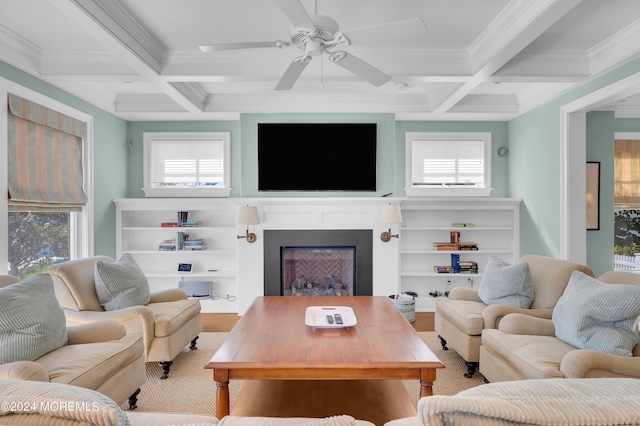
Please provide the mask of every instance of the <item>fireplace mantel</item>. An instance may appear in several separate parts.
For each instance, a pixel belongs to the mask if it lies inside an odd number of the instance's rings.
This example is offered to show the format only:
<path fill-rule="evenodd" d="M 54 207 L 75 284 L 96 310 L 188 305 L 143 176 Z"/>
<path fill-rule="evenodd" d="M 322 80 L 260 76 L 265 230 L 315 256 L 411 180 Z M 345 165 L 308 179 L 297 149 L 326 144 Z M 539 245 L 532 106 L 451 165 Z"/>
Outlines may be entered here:
<path fill-rule="evenodd" d="M 240 300 L 240 315 L 246 310 L 255 297 L 264 295 L 264 285 L 265 231 L 282 230 L 302 230 L 306 231 L 319 230 L 367 230 L 371 232 L 371 295 L 388 295 L 397 293 L 399 289 L 399 247 L 397 238 L 385 243 L 381 241 L 380 234 L 388 230 L 389 224 L 379 223 L 378 219 L 381 206 L 385 204 L 401 202 L 397 199 L 376 197 L 343 198 L 332 197 L 330 198 L 274 198 L 244 199 L 246 204 L 258 206 L 261 224 L 251 226 L 251 231 L 257 234 L 257 241 L 252 245 L 240 240 L 238 252 L 240 266 L 238 273 Z"/>

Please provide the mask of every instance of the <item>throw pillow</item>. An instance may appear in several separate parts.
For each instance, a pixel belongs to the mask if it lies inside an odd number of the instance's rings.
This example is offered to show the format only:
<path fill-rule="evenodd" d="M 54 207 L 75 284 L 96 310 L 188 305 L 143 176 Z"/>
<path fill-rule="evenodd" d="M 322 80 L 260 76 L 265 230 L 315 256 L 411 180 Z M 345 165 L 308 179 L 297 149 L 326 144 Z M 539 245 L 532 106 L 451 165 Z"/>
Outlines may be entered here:
<path fill-rule="evenodd" d="M 534 285 L 526 262 L 518 262 L 514 264 L 509 264 L 502 259 L 496 256 L 491 256 L 487 263 L 484 274 L 477 294 L 486 305 L 499 304 L 528 309 L 531 305 L 534 297 Z"/>
<path fill-rule="evenodd" d="M 65 315 L 55 295 L 51 276 L 47 274 L 42 274 L 0 289 L 0 364 L 16 361 L 34 361 L 47 353 L 59 348 L 68 343 Z"/>
<path fill-rule="evenodd" d="M 640 314 L 640 286 L 623 284 L 611 284 L 602 282 L 579 271 L 574 271 L 571 276 L 566 288 L 553 311 L 552 318 L 556 331 L 556 337 L 577 348 L 594 350 L 602 352 L 625 356 L 632 356 L 632 350 L 639 341 L 640 335 L 637 330 L 633 330 L 633 323 Z"/>
<path fill-rule="evenodd" d="M 127 253 L 115 262 L 111 263 L 104 262 L 100 260 L 96 261 L 94 269 L 96 291 L 99 302 L 106 311 L 116 310 L 132 306 L 145 305 L 149 303 L 150 299 L 150 291 L 148 280 L 131 255 Z"/>

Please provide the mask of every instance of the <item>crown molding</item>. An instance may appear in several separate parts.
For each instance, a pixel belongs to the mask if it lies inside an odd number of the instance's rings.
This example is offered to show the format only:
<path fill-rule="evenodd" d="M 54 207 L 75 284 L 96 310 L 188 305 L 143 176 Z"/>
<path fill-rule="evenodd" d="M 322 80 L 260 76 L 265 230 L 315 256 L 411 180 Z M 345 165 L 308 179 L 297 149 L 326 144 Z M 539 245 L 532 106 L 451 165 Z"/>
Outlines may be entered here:
<path fill-rule="evenodd" d="M 636 21 L 607 39 L 590 49 L 588 53 L 591 64 L 591 76 L 603 73 L 640 54 L 640 21 Z"/>

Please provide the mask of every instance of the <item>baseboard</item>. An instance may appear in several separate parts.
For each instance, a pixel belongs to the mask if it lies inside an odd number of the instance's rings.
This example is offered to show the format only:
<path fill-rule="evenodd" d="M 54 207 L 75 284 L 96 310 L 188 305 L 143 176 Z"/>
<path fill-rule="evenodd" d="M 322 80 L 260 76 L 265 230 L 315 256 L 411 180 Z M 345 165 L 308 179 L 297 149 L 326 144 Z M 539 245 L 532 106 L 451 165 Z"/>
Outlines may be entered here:
<path fill-rule="evenodd" d="M 231 330 L 239 320 L 241 318 L 235 313 L 202 313 L 202 321 L 203 327 L 202 331 L 207 332 L 227 332 Z M 416 312 L 416 320 L 411 323 L 417 331 L 434 331 L 434 312 Z"/>

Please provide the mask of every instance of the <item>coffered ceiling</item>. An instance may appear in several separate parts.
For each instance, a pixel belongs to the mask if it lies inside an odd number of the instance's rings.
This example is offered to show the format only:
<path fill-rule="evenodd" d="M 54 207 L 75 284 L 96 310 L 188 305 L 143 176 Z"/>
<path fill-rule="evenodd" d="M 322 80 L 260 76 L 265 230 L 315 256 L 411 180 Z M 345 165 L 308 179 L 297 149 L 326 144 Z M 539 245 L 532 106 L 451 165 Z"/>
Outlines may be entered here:
<path fill-rule="evenodd" d="M 305 53 L 295 46 L 202 52 L 198 47 L 202 44 L 290 40 L 290 21 L 280 5 L 286 0 L 3 0 L 0 16 L 0 60 L 36 76 L 126 120 L 190 120 L 233 119 L 243 112 L 297 113 L 308 112 L 328 112 L 395 113 L 401 120 L 509 120 L 639 55 L 640 51 L 640 1 L 632 0 L 299 0 L 307 12 L 332 17 L 348 36 L 349 29 L 380 25 L 376 30 L 363 39 L 341 49 L 386 73 L 392 79 L 377 87 L 330 61 L 326 55 L 314 57 L 290 90 L 273 90 L 293 59 Z M 640 117 L 640 97 L 623 99 L 611 106 L 618 116 Z M 381 25 L 421 18 L 427 30 L 419 33 L 401 25 Z"/>

